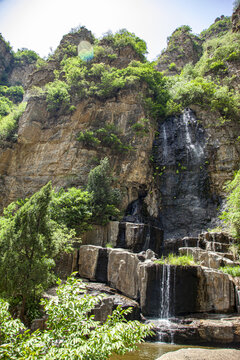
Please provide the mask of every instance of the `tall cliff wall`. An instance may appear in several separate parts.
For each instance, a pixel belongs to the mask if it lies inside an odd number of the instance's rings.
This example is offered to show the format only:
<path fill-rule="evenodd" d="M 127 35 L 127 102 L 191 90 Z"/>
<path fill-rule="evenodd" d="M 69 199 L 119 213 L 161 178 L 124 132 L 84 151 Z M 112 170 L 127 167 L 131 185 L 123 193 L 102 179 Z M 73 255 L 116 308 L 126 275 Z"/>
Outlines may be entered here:
<path fill-rule="evenodd" d="M 171 229 L 168 234 L 174 237 L 174 227 L 182 227 L 181 236 L 191 234 L 191 227 L 197 232 L 208 226 L 217 214 L 217 208 L 224 194 L 224 183 L 231 178 L 233 173 L 239 166 L 240 143 L 237 139 L 240 132 L 240 125 L 238 121 L 227 122 L 221 125 L 217 124 L 218 114 L 194 104 L 190 105 L 193 111 L 197 132 L 192 127 L 191 121 L 181 123 L 181 116 L 172 121 L 171 118 L 158 118 L 147 123 L 147 131 L 143 134 L 137 132 L 133 126 L 142 119 L 149 118 L 142 95 L 148 85 L 140 83 L 118 91 L 114 96 L 102 99 L 92 96 L 75 101 L 75 108 L 71 112 L 49 111 L 45 96 L 33 91 L 34 86 L 43 87 L 54 79 L 54 70 L 59 70 L 62 59 L 67 57 L 71 45 L 71 51 L 75 51 L 77 43 L 84 38 L 93 43 L 92 34 L 84 28 L 84 32 L 65 36 L 55 54 L 41 69 L 36 70 L 23 81 L 27 89 L 25 96 L 27 107 L 19 121 L 17 141 L 2 141 L 0 151 L 0 206 L 4 207 L 13 200 L 29 196 L 51 179 L 54 187 L 85 186 L 89 172 L 100 158 L 109 157 L 113 172 L 123 196 L 122 209 L 126 210 L 129 204 L 140 198 L 145 202 L 148 214 L 151 218 L 156 220 L 159 226 L 167 227 L 168 221 L 162 220 L 171 217 Z M 115 152 L 112 148 L 101 145 L 97 148 L 88 147 L 77 140 L 79 132 L 89 130 L 94 132 L 105 125 L 115 125 L 125 143 L 132 147 L 126 152 L 121 151 Z M 141 61 L 141 57 L 129 44 L 118 50 L 110 48 L 109 41 L 102 41 L 103 52 L 96 58 L 96 63 L 100 63 L 104 60 L 108 65 L 123 69 L 133 60 Z M 189 60 L 196 62 L 200 58 L 202 41 L 192 37 L 187 33 L 181 33 L 179 40 L 193 53 Z M 184 223 L 186 202 L 189 209 L 198 208 L 196 215 L 190 214 L 187 227 L 174 222 L 175 215 L 181 212 Z M 204 149 L 204 155 L 199 163 L 188 161 L 189 152 L 194 146 L 196 153 Z M 185 182 L 188 176 L 192 184 L 186 183 L 189 193 L 178 195 L 172 191 Z M 199 186 L 195 176 L 199 175 L 200 182 L 204 171 L 204 178 L 200 198 L 195 194 L 194 185 Z M 177 55 L 179 59 L 179 69 L 188 61 Z M 239 67 L 239 61 L 231 64 L 237 74 Z M 160 58 L 157 69 L 162 70 Z M 159 163 L 153 165 L 154 155 Z M 183 34 L 189 41 L 182 41 Z M 65 76 L 60 72 L 60 79 Z M 189 165 L 191 172 L 186 171 Z M 169 178 L 164 180 L 167 173 Z"/>

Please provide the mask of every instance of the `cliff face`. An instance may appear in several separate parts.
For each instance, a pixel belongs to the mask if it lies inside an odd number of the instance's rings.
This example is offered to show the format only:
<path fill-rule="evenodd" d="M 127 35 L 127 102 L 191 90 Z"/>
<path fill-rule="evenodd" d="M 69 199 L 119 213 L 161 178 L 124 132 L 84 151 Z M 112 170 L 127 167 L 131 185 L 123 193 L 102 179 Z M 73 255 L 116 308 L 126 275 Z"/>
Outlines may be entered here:
<path fill-rule="evenodd" d="M 27 108 L 19 123 L 18 142 L 10 148 L 2 149 L 0 157 L 2 179 L 5 185 L 2 194 L 2 204 L 5 205 L 16 198 L 28 196 L 37 190 L 49 180 L 53 180 L 53 185 L 57 187 L 86 184 L 88 173 L 95 163 L 97 158 L 107 156 L 111 158 L 112 167 L 125 196 L 123 200 L 125 204 L 137 198 L 139 188 L 150 182 L 150 165 L 149 161 L 154 134 L 153 129 L 149 129 L 148 137 L 139 137 L 131 131 L 131 124 L 145 115 L 141 104 L 138 100 L 137 92 L 127 92 L 120 95 L 118 101 L 109 101 L 105 103 L 98 101 L 82 101 L 72 116 L 63 115 L 57 118 L 51 117 L 47 110 L 45 101 L 38 98 L 29 99 Z M 86 130 L 96 122 L 100 123 L 115 124 L 118 128 L 134 147 L 129 153 L 115 155 L 107 148 L 101 148 L 97 150 L 85 148 L 76 138 L 79 131 Z"/>
<path fill-rule="evenodd" d="M 137 132 L 133 125 L 149 117 L 143 98 L 147 85 L 139 84 L 120 90 L 113 96 L 106 99 L 90 96 L 74 102 L 75 108 L 72 112 L 56 111 L 49 111 L 45 96 L 33 91 L 33 86 L 43 87 L 54 79 L 54 69 L 59 71 L 60 79 L 64 79 L 60 65 L 63 58 L 77 55 L 77 44 L 84 38 L 93 44 L 93 38 L 90 32 L 85 29 L 83 31 L 65 36 L 51 59 L 39 69 L 33 71 L 31 75 L 27 71 L 25 79 L 27 107 L 19 122 L 17 142 L 3 142 L 0 151 L 0 186 L 1 192 L 0 203 L 2 208 L 14 200 L 31 195 L 51 179 L 55 188 L 85 185 L 89 171 L 105 156 L 109 158 L 116 181 L 123 194 L 121 209 L 125 210 L 136 200 L 145 203 L 148 215 L 171 236 L 186 235 L 197 232 L 208 226 L 217 213 L 216 209 L 224 195 L 224 183 L 231 178 L 234 170 L 238 169 L 240 145 L 237 140 L 240 130 L 240 125 L 236 120 L 220 125 L 216 125 L 219 114 L 204 110 L 200 106 L 192 105 L 191 118 L 161 118 L 157 121 L 149 120 L 145 123 L 145 132 Z M 190 34 L 188 29 L 185 28 L 173 36 L 174 44 L 182 44 L 180 50 L 173 47 L 158 61 L 157 69 L 176 73 L 188 62 L 196 63 L 200 57 L 202 49 L 202 40 Z M 118 49 L 111 47 L 111 42 L 103 40 L 98 44 L 101 48 L 95 62 L 100 65 L 103 61 L 108 65 L 123 69 L 133 60 L 141 61 L 141 57 L 130 44 Z M 129 146 L 128 151 L 116 151 L 112 148 L 102 144 L 97 147 L 91 147 L 77 140 L 79 133 L 91 130 L 95 135 L 98 129 L 107 126 L 115 126 L 125 144 Z M 231 64 L 235 73 L 238 71 L 238 61 Z M 17 81 L 13 71 L 10 77 L 11 82 Z M 176 66 L 175 70 L 168 67 L 173 61 Z"/>

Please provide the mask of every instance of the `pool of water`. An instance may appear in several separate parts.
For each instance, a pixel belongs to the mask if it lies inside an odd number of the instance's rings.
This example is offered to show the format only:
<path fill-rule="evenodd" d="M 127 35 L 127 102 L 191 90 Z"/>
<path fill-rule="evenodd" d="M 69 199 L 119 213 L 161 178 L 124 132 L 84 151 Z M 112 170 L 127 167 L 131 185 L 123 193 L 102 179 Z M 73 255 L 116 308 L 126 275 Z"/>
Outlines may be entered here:
<path fill-rule="evenodd" d="M 154 360 L 158 358 L 165 353 L 172 351 L 175 351 L 185 347 L 185 348 L 194 347 L 194 346 L 186 345 L 188 346 L 162 343 L 150 343 L 146 342 L 146 343 L 141 344 L 138 346 L 138 350 L 133 352 L 130 352 L 124 355 L 114 355 L 109 359 L 112 360 Z M 196 347 L 200 348 L 198 347 L 200 346 L 195 346 Z"/>

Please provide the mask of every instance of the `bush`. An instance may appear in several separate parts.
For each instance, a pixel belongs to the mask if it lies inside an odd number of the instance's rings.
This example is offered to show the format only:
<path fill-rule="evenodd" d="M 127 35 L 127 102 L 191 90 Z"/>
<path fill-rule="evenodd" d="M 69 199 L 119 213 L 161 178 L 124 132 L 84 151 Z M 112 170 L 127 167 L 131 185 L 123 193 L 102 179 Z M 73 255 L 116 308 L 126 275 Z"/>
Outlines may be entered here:
<path fill-rule="evenodd" d="M 0 139 L 3 140 L 9 139 L 14 136 L 14 134 L 16 131 L 18 126 L 18 122 L 20 118 L 23 114 L 25 110 L 27 103 L 23 102 L 17 106 L 14 107 L 11 112 L 7 116 L 0 118 Z"/>
<path fill-rule="evenodd" d="M 220 218 L 226 225 L 228 229 L 232 235 L 238 238 L 240 235 L 240 170 L 238 170 L 235 175 L 232 181 L 228 182 L 225 188 L 228 194 L 226 202 L 226 206 L 225 210 L 221 213 Z"/>
<path fill-rule="evenodd" d="M 47 317 L 47 329 L 41 332 L 38 330 L 32 333 L 25 331 L 22 335 L 18 333 L 21 328 L 25 330 L 24 325 L 17 321 L 12 319 L 8 311 L 6 303 L 0 310 L 0 319 L 4 319 L 0 324 L 0 332 L 4 337 L 4 344 L 0 346 L 0 357 L 3 359 L 16 359 L 20 358 L 36 360 L 41 359 L 70 359 L 93 360 L 108 360 L 112 353 L 119 354 L 123 354 L 136 349 L 136 344 L 142 342 L 145 337 L 152 335 L 151 328 L 151 324 L 144 325 L 137 321 L 126 321 L 125 316 L 131 312 L 131 309 L 123 310 L 119 307 L 108 318 L 106 322 L 102 323 L 94 320 L 94 316 L 90 315 L 95 306 L 101 301 L 102 296 L 92 296 L 86 293 L 84 284 L 79 280 L 69 278 L 65 285 L 59 282 L 59 286 L 57 290 L 57 297 L 42 301 Z"/>
<path fill-rule="evenodd" d="M 49 111 L 58 111 L 60 108 L 67 109 L 69 108 L 70 100 L 69 88 L 67 84 L 64 82 L 59 80 L 55 80 L 55 81 L 50 83 L 46 85 L 46 91 L 47 107 Z"/>
<path fill-rule="evenodd" d="M 34 63 L 39 59 L 39 55 L 34 51 L 26 49 L 27 48 L 21 48 L 23 49 L 19 49 L 14 55 L 14 59 L 15 63 L 20 64 L 26 64 L 24 63 L 30 64 Z"/>
<path fill-rule="evenodd" d="M 95 130 L 95 132 L 87 130 L 84 132 L 80 132 L 78 135 L 77 140 L 83 143 L 86 147 L 95 148 L 99 146 L 108 147 L 114 152 L 118 153 L 121 152 L 126 152 L 132 149 L 133 148 L 129 145 L 124 144 L 120 138 L 119 132 L 114 125 L 110 124 L 106 124 L 105 127 Z"/>
<path fill-rule="evenodd" d="M 5 116 L 9 114 L 13 106 L 13 104 L 7 97 L 1 96 L 0 99 L 0 117 Z"/>
<path fill-rule="evenodd" d="M 140 120 L 131 126 L 132 130 L 135 131 L 138 136 L 146 136 L 149 132 L 149 120 L 144 118 L 141 118 Z"/>

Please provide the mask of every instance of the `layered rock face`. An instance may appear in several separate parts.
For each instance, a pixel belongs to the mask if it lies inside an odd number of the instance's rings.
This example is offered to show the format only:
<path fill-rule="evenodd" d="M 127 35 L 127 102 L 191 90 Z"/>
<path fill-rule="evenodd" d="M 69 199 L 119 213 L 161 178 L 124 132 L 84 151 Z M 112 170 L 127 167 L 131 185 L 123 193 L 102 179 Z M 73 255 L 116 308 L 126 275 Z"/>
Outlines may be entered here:
<path fill-rule="evenodd" d="M 131 133 L 131 121 L 141 119 L 145 114 L 136 92 L 120 94 L 118 101 L 109 101 L 105 103 L 97 100 L 85 101 L 81 102 L 72 116 L 61 115 L 56 118 L 51 116 L 47 110 L 45 101 L 40 98 L 30 98 L 25 112 L 19 123 L 18 142 L 12 148 L 2 149 L 0 154 L 1 162 L 1 172 L 5 190 L 1 202 L 5 205 L 16 198 L 25 197 L 36 191 L 50 180 L 54 181 L 53 185 L 57 187 L 73 185 L 77 186 L 86 184 L 88 173 L 93 166 L 90 159 L 98 157 L 98 151 L 85 149 L 76 139 L 79 131 L 86 129 L 95 123 L 102 124 L 115 124 L 122 133 L 129 137 L 136 150 L 126 156 L 111 157 L 112 165 L 122 190 L 125 195 L 123 203 L 127 204 L 130 201 L 136 199 L 139 187 L 144 186 L 149 182 L 150 172 L 149 158 L 154 134 L 151 129 L 148 137 L 140 138 Z M 103 154 L 112 156 L 110 151 L 106 148 L 102 150 Z"/>
<path fill-rule="evenodd" d="M 146 316 L 154 316 L 162 318 L 168 318 L 172 316 L 197 312 L 201 313 L 206 312 L 224 313 L 233 312 L 236 306 L 234 285 L 227 274 L 207 268 L 198 266 L 188 267 L 159 264 L 148 258 L 147 254 L 134 254 L 122 249 L 109 249 L 88 245 L 84 245 L 80 247 L 79 266 L 79 276 L 92 280 L 105 282 L 123 294 L 135 300 L 139 300 L 142 313 Z"/>

